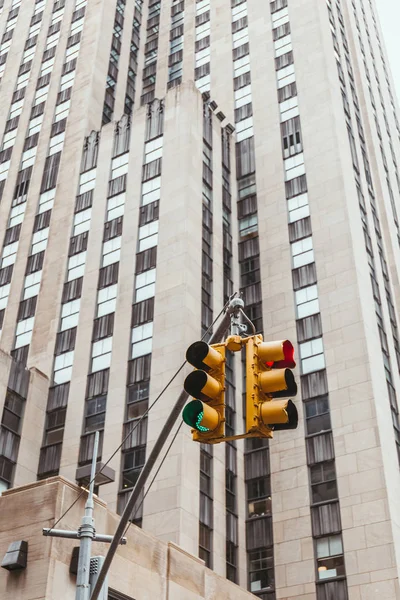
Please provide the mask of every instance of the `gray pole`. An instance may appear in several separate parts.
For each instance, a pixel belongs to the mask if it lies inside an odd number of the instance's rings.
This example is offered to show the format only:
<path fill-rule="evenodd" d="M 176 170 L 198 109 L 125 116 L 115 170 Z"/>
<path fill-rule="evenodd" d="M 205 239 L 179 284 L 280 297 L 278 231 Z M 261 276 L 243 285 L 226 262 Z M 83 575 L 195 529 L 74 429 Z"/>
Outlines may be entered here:
<path fill-rule="evenodd" d="M 92 539 L 93 540 L 95 536 L 95 531 L 93 513 L 94 506 L 93 497 L 94 483 L 96 472 L 96 467 L 98 450 L 99 436 L 99 432 L 96 431 L 95 436 L 92 461 L 91 470 L 89 494 L 85 506 L 85 511 L 81 525 L 78 531 L 80 539 L 79 557 L 76 587 L 76 600 L 89 600 L 90 590 L 89 584 L 90 566 Z"/>
<path fill-rule="evenodd" d="M 122 515 L 113 539 L 111 543 L 103 565 L 96 583 L 89 600 L 97 600 L 108 571 L 119 544 L 119 541 L 123 534 L 130 518 L 135 504 L 168 437 L 174 425 L 181 413 L 188 398 L 188 394 L 184 391 L 182 391 L 171 412 L 167 419 L 143 468 Z M 220 342 L 230 325 L 232 315 L 242 308 L 233 299 L 230 303 L 226 312 L 219 326 L 208 342 L 210 344 Z M 77 597 L 76 600 L 87 600 L 83 597 Z"/>

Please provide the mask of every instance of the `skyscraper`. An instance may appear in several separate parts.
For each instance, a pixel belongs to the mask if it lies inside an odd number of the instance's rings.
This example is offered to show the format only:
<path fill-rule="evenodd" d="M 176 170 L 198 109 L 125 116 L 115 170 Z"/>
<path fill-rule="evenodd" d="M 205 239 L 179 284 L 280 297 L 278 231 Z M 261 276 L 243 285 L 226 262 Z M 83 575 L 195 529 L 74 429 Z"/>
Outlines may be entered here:
<path fill-rule="evenodd" d="M 1 302 L 0 480 L 3 489 L 59 474 L 76 481 L 92 457 L 94 430 L 102 430 L 100 461 L 105 462 L 126 437 L 110 464 L 116 472 L 115 481 L 101 486 L 98 494 L 120 513 L 184 379 L 180 372 L 143 421 L 137 422 L 182 364 L 187 346 L 208 332 L 232 291 L 241 288 L 247 314 L 265 338 L 297 341 L 300 422 L 297 431 L 276 433 L 273 440 L 199 447 L 183 427 L 142 506 L 133 514 L 133 522 L 203 558 L 216 572 L 251 590 L 260 599 L 344 600 L 399 599 L 400 525 L 400 427 L 397 396 L 400 390 L 399 303 L 400 236 L 397 212 L 399 201 L 400 127 L 373 0 L 180 1 L 86 0 L 68 3 L 5 1 L 0 17 L 0 128 L 2 143 L 0 156 Z M 242 366 L 238 356 L 228 361 L 226 428 L 242 432 Z"/>

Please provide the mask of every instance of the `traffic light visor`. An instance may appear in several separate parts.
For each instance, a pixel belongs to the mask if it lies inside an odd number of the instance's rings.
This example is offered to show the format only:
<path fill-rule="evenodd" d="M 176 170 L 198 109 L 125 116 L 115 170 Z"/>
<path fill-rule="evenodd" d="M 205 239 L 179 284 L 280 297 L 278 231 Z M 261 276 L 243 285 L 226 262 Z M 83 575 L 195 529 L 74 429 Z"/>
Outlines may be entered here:
<path fill-rule="evenodd" d="M 183 419 L 186 424 L 200 432 L 205 432 L 214 431 L 218 427 L 220 420 L 219 414 L 216 410 L 200 401 L 201 400 L 193 400 L 186 405 L 183 411 Z"/>
<path fill-rule="evenodd" d="M 295 404 L 290 400 L 280 400 L 276 401 L 272 400 L 263 403 L 261 407 L 261 417 L 264 424 L 273 427 L 275 431 L 292 429 L 296 429 L 298 424 L 298 413 Z"/>
<path fill-rule="evenodd" d="M 293 368 L 297 365 L 294 360 L 294 348 L 292 344 L 289 340 L 285 340 L 281 341 L 265 342 L 258 344 L 258 358 L 270 368 L 274 369 L 289 368 Z"/>
<path fill-rule="evenodd" d="M 184 384 L 184 388 L 187 393 L 193 397 L 207 401 L 217 398 L 221 392 L 222 388 L 219 382 L 204 371 L 200 370 L 195 370 L 186 377 Z"/>
<path fill-rule="evenodd" d="M 275 398 L 285 398 L 297 395 L 297 385 L 294 378 L 293 372 L 288 368 L 286 369 L 279 369 L 267 371 L 260 373 L 260 386 L 262 391 L 266 394 L 271 395 Z"/>
<path fill-rule="evenodd" d="M 199 341 L 191 344 L 186 353 L 186 360 L 192 365 L 198 369 L 201 369 L 208 372 L 213 369 L 217 369 L 223 361 L 223 358 L 221 354 L 211 346 L 206 343 L 207 342 Z"/>

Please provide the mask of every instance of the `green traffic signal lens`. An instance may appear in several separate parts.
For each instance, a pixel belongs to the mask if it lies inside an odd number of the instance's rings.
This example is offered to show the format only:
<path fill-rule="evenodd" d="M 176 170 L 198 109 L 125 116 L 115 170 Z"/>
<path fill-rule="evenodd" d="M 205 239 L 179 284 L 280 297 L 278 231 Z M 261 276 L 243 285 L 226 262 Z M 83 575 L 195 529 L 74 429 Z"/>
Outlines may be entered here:
<path fill-rule="evenodd" d="M 193 400 L 186 405 L 183 411 L 183 419 L 186 424 L 195 429 L 201 432 L 206 432 L 210 431 L 210 429 L 201 425 L 204 416 L 203 403 L 198 400 Z"/>

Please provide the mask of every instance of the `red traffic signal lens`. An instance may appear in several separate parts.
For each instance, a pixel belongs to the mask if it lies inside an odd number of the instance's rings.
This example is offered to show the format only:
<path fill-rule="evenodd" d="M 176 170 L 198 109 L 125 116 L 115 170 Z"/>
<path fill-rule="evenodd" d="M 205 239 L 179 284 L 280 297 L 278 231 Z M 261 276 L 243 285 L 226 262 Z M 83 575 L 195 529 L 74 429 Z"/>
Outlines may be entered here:
<path fill-rule="evenodd" d="M 282 348 L 284 359 L 279 361 L 271 362 L 267 362 L 266 365 L 270 368 L 278 369 L 283 368 L 293 368 L 297 365 L 294 359 L 294 348 L 291 342 L 286 339 L 282 344 Z"/>

